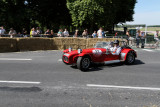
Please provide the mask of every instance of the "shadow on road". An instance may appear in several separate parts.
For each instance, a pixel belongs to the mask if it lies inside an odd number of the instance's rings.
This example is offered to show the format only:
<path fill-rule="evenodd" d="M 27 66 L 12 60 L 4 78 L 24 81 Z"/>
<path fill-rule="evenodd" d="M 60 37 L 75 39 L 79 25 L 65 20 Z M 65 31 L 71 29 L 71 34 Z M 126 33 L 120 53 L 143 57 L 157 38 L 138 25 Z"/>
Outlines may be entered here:
<path fill-rule="evenodd" d="M 0 87 L 0 91 L 7 91 L 20 92 L 39 92 L 43 90 L 38 87 Z"/>
<path fill-rule="evenodd" d="M 137 65 L 146 64 L 142 61 L 137 59 L 136 61 L 135 59 L 135 63 L 132 65 Z"/>
<path fill-rule="evenodd" d="M 92 67 L 88 70 L 84 72 L 92 72 L 99 71 L 103 70 L 104 67 L 109 67 L 109 68 L 121 66 L 124 66 L 126 64 L 123 62 L 119 63 L 111 64 L 106 65 L 102 64 L 96 64 L 92 65 Z M 136 59 L 134 64 L 130 65 L 126 65 L 128 66 L 139 65 L 145 64 L 143 61 Z M 75 66 L 70 66 L 74 69 L 79 69 Z"/>

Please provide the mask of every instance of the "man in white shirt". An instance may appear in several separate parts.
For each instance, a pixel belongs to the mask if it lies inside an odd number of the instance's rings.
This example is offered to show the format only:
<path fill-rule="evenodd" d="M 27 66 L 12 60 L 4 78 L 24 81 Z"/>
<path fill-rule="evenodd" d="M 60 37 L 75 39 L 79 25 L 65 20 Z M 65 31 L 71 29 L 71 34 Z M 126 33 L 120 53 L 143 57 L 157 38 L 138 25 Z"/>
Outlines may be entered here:
<path fill-rule="evenodd" d="M 64 37 L 68 37 L 69 35 L 69 33 L 66 28 L 64 32 L 63 31 Z"/>
<path fill-rule="evenodd" d="M 121 51 L 121 47 L 119 45 L 119 40 L 116 40 L 112 43 L 114 43 L 114 47 L 110 48 L 110 50 L 113 56 L 114 55 L 119 55 Z"/>
<path fill-rule="evenodd" d="M 97 32 L 98 38 L 104 38 L 102 36 L 102 32 L 103 30 L 101 26 L 100 28 Z"/>

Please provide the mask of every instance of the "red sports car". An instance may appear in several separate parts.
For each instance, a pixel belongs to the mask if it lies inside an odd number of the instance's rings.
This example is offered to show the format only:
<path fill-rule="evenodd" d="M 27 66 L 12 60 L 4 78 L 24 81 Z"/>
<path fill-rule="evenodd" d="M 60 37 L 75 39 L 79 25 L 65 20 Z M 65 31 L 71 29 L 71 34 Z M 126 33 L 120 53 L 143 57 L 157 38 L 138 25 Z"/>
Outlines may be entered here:
<path fill-rule="evenodd" d="M 65 64 L 76 65 L 78 69 L 82 70 L 80 71 L 85 71 L 89 69 L 90 68 L 92 64 L 96 63 L 111 64 L 115 63 L 124 62 L 129 65 L 134 63 L 137 56 L 136 52 L 132 49 L 128 47 L 124 46 L 124 48 L 122 45 L 122 49 L 120 54 L 118 55 L 114 55 L 110 52 L 109 47 L 110 49 L 110 42 L 98 42 L 94 48 L 87 49 L 83 49 L 73 50 L 70 48 L 63 51 L 64 53 L 62 57 L 62 60 Z"/>

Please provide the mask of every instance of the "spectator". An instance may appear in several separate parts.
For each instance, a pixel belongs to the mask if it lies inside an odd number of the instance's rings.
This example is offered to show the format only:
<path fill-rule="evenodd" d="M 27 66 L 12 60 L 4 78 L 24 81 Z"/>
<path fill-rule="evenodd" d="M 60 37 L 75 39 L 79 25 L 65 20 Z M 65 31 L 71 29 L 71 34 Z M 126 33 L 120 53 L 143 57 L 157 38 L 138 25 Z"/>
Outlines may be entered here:
<path fill-rule="evenodd" d="M 12 28 L 11 27 L 9 32 L 10 38 L 12 38 L 17 34 L 15 30 Z"/>
<path fill-rule="evenodd" d="M 50 29 L 47 29 L 45 33 L 46 36 L 50 38 L 51 34 Z"/>
<path fill-rule="evenodd" d="M 25 28 L 23 28 L 21 33 L 23 37 L 27 37 L 27 32 Z"/>
<path fill-rule="evenodd" d="M 52 29 L 51 32 L 51 36 L 49 37 L 53 38 L 54 37 L 54 33 Z"/>
<path fill-rule="evenodd" d="M 2 34 L 3 36 L 5 34 L 5 30 L 3 26 L 1 26 L 0 29 L 0 38 Z"/>
<path fill-rule="evenodd" d="M 86 29 L 86 36 L 88 39 L 88 29 Z"/>
<path fill-rule="evenodd" d="M 104 38 L 102 36 L 102 32 L 103 30 L 101 26 L 97 32 L 98 38 Z"/>
<path fill-rule="evenodd" d="M 75 30 L 75 32 L 74 37 L 78 37 L 78 30 Z"/>
<path fill-rule="evenodd" d="M 87 38 L 87 31 L 85 29 L 82 34 L 82 36 Z"/>
<path fill-rule="evenodd" d="M 105 33 L 103 29 L 102 30 L 102 38 L 106 37 L 105 36 Z"/>
<path fill-rule="evenodd" d="M 95 30 L 94 33 L 92 35 L 93 38 L 96 38 L 97 36 L 97 34 Z"/>
<path fill-rule="evenodd" d="M 141 48 L 144 48 L 145 38 L 146 37 L 145 32 L 141 32 Z"/>
<path fill-rule="evenodd" d="M 155 42 L 156 48 L 159 44 L 159 40 L 158 35 L 159 37 L 159 32 L 158 29 L 154 35 L 154 38 L 156 42 L 156 44 Z"/>
<path fill-rule="evenodd" d="M 35 29 L 36 28 L 32 28 L 30 32 L 30 37 L 33 37 L 37 35 L 37 33 Z"/>
<path fill-rule="evenodd" d="M 129 30 L 127 30 L 126 35 L 127 45 L 129 45 L 129 41 L 130 35 Z"/>
<path fill-rule="evenodd" d="M 63 31 L 64 37 L 68 37 L 69 35 L 69 33 L 66 28 L 64 32 Z"/>
<path fill-rule="evenodd" d="M 37 35 L 43 34 L 42 33 L 42 32 L 38 26 L 36 29 Z"/>
<path fill-rule="evenodd" d="M 118 33 L 117 31 L 115 34 L 115 39 L 117 37 Z"/>
<path fill-rule="evenodd" d="M 136 34 L 136 43 L 137 41 L 136 47 L 139 48 L 139 44 L 141 39 L 141 31 L 139 29 Z"/>
<path fill-rule="evenodd" d="M 59 37 L 63 37 L 63 30 L 61 29 L 59 29 L 57 36 Z"/>

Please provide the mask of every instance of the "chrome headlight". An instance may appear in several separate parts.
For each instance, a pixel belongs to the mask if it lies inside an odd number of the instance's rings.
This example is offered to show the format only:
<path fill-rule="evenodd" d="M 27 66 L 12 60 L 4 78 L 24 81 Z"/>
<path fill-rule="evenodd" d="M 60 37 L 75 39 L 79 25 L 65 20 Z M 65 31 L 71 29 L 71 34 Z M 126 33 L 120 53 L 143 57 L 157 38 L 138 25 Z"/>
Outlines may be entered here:
<path fill-rule="evenodd" d="M 82 53 L 82 49 L 78 49 L 78 52 L 79 54 Z"/>
<path fill-rule="evenodd" d="M 73 51 L 72 50 L 72 48 L 69 48 L 69 52 Z"/>

